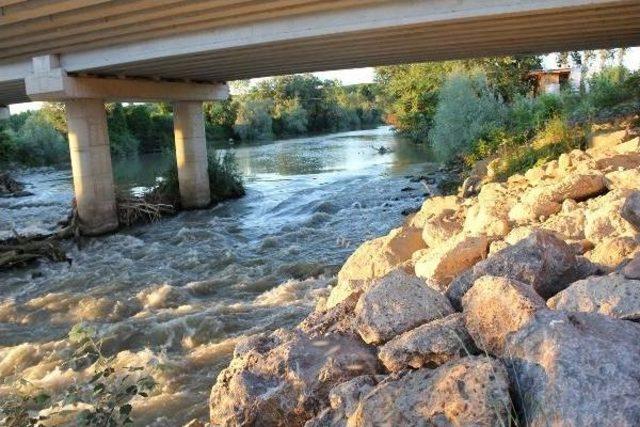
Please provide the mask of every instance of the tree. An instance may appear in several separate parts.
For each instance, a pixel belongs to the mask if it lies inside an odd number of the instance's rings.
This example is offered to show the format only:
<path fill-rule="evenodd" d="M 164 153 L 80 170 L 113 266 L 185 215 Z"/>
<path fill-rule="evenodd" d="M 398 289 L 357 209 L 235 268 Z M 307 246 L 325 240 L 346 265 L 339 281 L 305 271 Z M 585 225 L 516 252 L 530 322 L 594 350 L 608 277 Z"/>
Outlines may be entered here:
<path fill-rule="evenodd" d="M 430 139 L 435 152 L 442 159 L 448 159 L 468 151 L 477 140 L 497 128 L 502 127 L 506 120 L 507 111 L 503 102 L 490 87 L 486 76 L 480 70 L 469 74 L 459 72 L 451 75 L 445 83 L 439 94 L 439 100 Z"/>
<path fill-rule="evenodd" d="M 112 155 L 116 156 L 122 156 L 134 154 L 138 153 L 139 142 L 132 134 L 128 127 L 126 117 L 123 106 L 119 103 L 111 104 L 107 107 L 107 112 L 108 130 L 110 142 L 110 147 Z"/>
<path fill-rule="evenodd" d="M 237 118 L 234 127 L 235 132 L 239 135 L 241 139 L 246 141 L 259 140 L 269 140 L 273 138 L 273 123 L 270 111 L 272 107 L 272 102 L 268 100 L 259 100 L 248 98 L 244 98 L 239 101 Z"/>
<path fill-rule="evenodd" d="M 64 138 L 53 126 L 40 111 L 29 116 L 16 135 L 16 147 L 15 152 L 17 160 L 30 165 L 41 166 L 56 164 L 68 160 L 68 146 Z"/>

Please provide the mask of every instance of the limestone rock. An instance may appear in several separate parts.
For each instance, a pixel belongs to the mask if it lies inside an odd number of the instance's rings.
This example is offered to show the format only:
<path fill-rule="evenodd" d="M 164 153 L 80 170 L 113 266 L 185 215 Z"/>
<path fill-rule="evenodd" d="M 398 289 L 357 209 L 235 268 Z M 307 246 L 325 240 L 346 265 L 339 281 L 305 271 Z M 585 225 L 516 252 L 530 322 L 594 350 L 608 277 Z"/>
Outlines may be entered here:
<path fill-rule="evenodd" d="M 556 294 L 578 278 L 576 256 L 568 245 L 550 232 L 542 230 L 536 230 L 527 238 L 493 255 L 488 259 L 477 264 L 473 269 L 457 278 L 452 282 L 447 290 L 447 294 L 455 309 L 461 310 L 463 296 L 478 278 L 487 275 L 509 278 L 532 286 L 539 295 L 546 299 Z"/>
<path fill-rule="evenodd" d="M 510 401 L 506 371 L 500 363 L 486 357 L 469 357 L 446 364 L 434 370 L 424 369 L 408 372 L 403 375 L 392 375 L 380 383 L 360 401 L 352 416 L 347 421 L 348 426 L 422 426 L 433 425 L 470 426 L 474 425 L 483 426 L 508 425 Z"/>
<path fill-rule="evenodd" d="M 587 199 L 598 195 L 606 190 L 604 176 L 599 172 L 592 171 L 588 173 L 576 174 L 571 174 L 558 183 L 535 187 L 525 192 L 520 202 L 513 207 L 509 213 L 509 218 L 514 221 L 520 224 L 535 221 L 541 217 L 548 217 L 561 211 L 562 202 L 568 199 L 578 201 Z"/>
<path fill-rule="evenodd" d="M 396 372 L 409 368 L 418 369 L 426 366 L 432 368 L 462 357 L 477 353 L 476 346 L 467 331 L 462 314 L 456 313 L 441 319 L 420 326 L 393 339 L 380 348 L 378 357 L 389 372 Z"/>
<path fill-rule="evenodd" d="M 422 236 L 427 247 L 431 248 L 435 248 L 445 243 L 462 231 L 462 220 L 457 213 L 457 211 L 448 209 L 427 219 L 424 226 Z"/>
<path fill-rule="evenodd" d="M 359 300 L 355 310 L 355 323 L 357 331 L 365 342 L 371 344 L 381 344 L 396 336 L 423 324 L 446 316 L 454 312 L 446 297 L 438 292 L 428 287 L 423 281 L 400 270 L 391 273 L 382 279 L 375 281 Z"/>
<path fill-rule="evenodd" d="M 542 225 L 541 228 L 551 231 L 565 240 L 580 240 L 585 239 L 585 235 L 584 231 L 585 227 L 585 214 L 583 209 L 575 209 L 569 212 L 561 212 L 548 218 Z"/>
<path fill-rule="evenodd" d="M 624 218 L 623 215 L 633 219 L 629 212 L 632 210 L 623 208 L 627 200 L 631 199 L 627 205 L 632 207 L 636 200 L 633 196 L 627 197 L 630 193 L 623 190 L 618 190 L 610 192 L 606 195 L 590 201 L 585 212 L 585 234 L 586 238 L 595 244 L 602 242 L 607 239 L 626 236 L 635 237 L 636 233 L 630 221 Z"/>
<path fill-rule="evenodd" d="M 610 172 L 605 177 L 606 185 L 609 190 L 622 189 L 626 189 L 635 190 L 640 188 L 640 168 L 636 168 L 632 169 Z"/>
<path fill-rule="evenodd" d="M 572 313 L 549 311 L 539 311 L 525 327 L 508 338 L 507 346 L 509 356 L 503 359 L 509 366 L 515 403 L 523 422 L 532 427 L 545 427 L 551 424 L 561 426 L 599 426 L 603 425 L 636 426 L 640 417 L 640 334 L 640 324 L 589 313 Z"/>
<path fill-rule="evenodd" d="M 633 191 L 626 199 L 622 207 L 621 214 L 622 218 L 629 222 L 636 230 L 640 230 L 640 191 Z"/>
<path fill-rule="evenodd" d="M 623 170 L 632 169 L 640 167 L 640 153 L 635 152 L 631 153 L 618 154 L 606 153 L 596 158 L 596 168 L 601 171 L 608 172 L 619 170 Z"/>
<path fill-rule="evenodd" d="M 327 301 L 327 308 L 331 308 L 345 299 L 354 292 L 363 288 L 371 280 L 382 277 L 405 262 L 411 259 L 414 252 L 426 248 L 421 236 L 421 230 L 410 227 L 404 227 L 393 230 L 389 235 L 365 243 L 356 250 L 346 262 L 338 274 L 338 284 L 332 291 Z"/>
<path fill-rule="evenodd" d="M 469 236 L 461 234 L 446 243 L 432 250 L 425 256 L 417 261 L 415 267 L 415 271 L 417 276 L 426 280 L 432 280 L 444 287 L 454 278 L 459 274 L 472 266 L 486 257 L 489 243 L 485 236 Z"/>
<path fill-rule="evenodd" d="M 464 228 L 465 233 L 469 235 L 485 235 L 492 239 L 501 238 L 507 235 L 511 229 L 508 216 L 513 203 L 512 199 L 504 185 L 497 183 L 490 183 L 483 186 L 478 197 L 478 204 L 468 210 Z"/>
<path fill-rule="evenodd" d="M 545 302 L 529 285 L 502 277 L 484 276 L 477 280 L 463 298 L 463 307 L 465 322 L 469 333 L 481 349 L 493 355 L 503 355 L 505 340 L 509 334 L 518 330 L 530 320 L 537 311 L 546 308 Z"/>
<path fill-rule="evenodd" d="M 306 423 L 304 427 L 313 427 L 346 426 L 348 418 L 351 417 L 357 408 L 359 401 L 371 391 L 376 386 L 378 381 L 375 376 L 361 376 L 341 384 L 332 389 L 329 395 L 330 407 L 326 409 L 315 418 Z"/>
<path fill-rule="evenodd" d="M 377 359 L 371 350 L 355 339 L 338 335 L 332 335 L 319 339 L 312 339 L 300 332 L 278 332 L 251 339 L 239 346 L 229 367 L 221 372 L 211 394 L 210 403 L 210 420 L 213 425 L 282 425 L 301 426 L 329 405 L 329 391 L 335 386 L 358 376 L 375 374 L 378 369 Z"/>
<path fill-rule="evenodd" d="M 640 280 L 640 253 L 636 253 L 634 257 L 629 263 L 625 265 L 621 273 L 628 279 L 636 280 Z"/>
<path fill-rule="evenodd" d="M 345 335 L 357 335 L 353 323 L 353 319 L 356 305 L 362 295 L 362 291 L 357 291 L 350 295 L 346 299 L 330 309 L 322 311 L 316 311 L 310 314 L 297 328 L 309 336 L 316 338 L 335 333 Z"/>
<path fill-rule="evenodd" d="M 623 142 L 627 135 L 627 130 L 620 130 L 614 131 L 608 130 L 606 131 L 602 131 L 595 134 L 590 138 L 589 145 L 595 149 L 610 149 Z"/>
<path fill-rule="evenodd" d="M 420 229 L 424 228 L 426 222 L 429 218 L 441 215 L 445 211 L 457 211 L 460 206 L 460 200 L 455 196 L 439 196 L 435 197 L 432 197 L 426 200 L 419 212 L 414 215 L 410 220 L 408 226 Z"/>
<path fill-rule="evenodd" d="M 640 281 L 628 279 L 621 275 L 613 274 L 606 276 L 589 278 L 575 283 L 548 301 L 548 307 L 558 310 L 599 313 L 626 320 L 640 320 Z"/>
<path fill-rule="evenodd" d="M 605 270 L 611 271 L 617 267 L 626 260 L 633 257 L 638 249 L 638 243 L 636 239 L 629 237 L 616 237 L 607 239 L 596 245 L 594 249 L 586 255 L 590 261 L 598 265 Z"/>

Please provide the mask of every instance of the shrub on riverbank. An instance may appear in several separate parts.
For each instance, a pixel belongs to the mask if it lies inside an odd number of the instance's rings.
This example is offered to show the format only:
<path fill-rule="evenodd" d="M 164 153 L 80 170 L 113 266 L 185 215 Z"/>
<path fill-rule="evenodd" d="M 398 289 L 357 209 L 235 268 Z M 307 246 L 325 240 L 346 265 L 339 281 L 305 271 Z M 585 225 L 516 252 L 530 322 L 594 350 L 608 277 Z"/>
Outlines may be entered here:
<path fill-rule="evenodd" d="M 239 198 L 245 195 L 245 190 L 242 175 L 238 168 L 234 154 L 230 152 L 226 152 L 221 154 L 211 153 L 208 156 L 208 166 L 211 201 L 214 204 L 227 200 Z M 179 185 L 177 163 L 173 161 L 170 168 L 162 175 L 162 183 L 151 193 L 146 198 L 153 203 L 162 203 L 179 207 L 180 201 Z"/>
<path fill-rule="evenodd" d="M 31 166 L 37 166 L 54 165 L 66 161 L 69 155 L 67 143 L 62 135 L 46 120 L 42 114 L 34 114 L 27 117 L 24 123 L 17 132 L 10 130 L 0 131 L 4 136 L 0 138 L 0 159 L 9 162 L 16 162 Z"/>

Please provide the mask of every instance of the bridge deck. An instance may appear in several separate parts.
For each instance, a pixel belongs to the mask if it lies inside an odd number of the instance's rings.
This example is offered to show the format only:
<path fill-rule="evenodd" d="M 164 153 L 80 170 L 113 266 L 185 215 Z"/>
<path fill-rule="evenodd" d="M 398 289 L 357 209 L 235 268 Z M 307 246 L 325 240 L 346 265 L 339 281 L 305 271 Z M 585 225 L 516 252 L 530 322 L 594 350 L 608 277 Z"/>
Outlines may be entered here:
<path fill-rule="evenodd" d="M 62 66 L 69 72 L 124 76 L 203 81 L 222 81 L 289 73 L 377 65 L 521 53 L 544 53 L 553 51 L 640 45 L 640 0 L 224 0 L 0 0 L 0 104 L 27 101 L 22 80 L 30 70 L 30 57 L 42 54 L 59 53 Z"/>

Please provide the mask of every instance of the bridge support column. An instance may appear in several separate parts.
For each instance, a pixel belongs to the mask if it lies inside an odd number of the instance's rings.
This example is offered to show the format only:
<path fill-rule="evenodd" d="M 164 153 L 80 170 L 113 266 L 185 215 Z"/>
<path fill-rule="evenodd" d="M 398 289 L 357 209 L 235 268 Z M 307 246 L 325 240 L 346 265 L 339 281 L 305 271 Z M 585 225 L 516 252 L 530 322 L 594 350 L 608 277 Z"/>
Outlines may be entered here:
<path fill-rule="evenodd" d="M 204 116 L 201 102 L 187 101 L 182 101 L 173 103 L 176 154 L 180 192 L 182 207 L 186 209 L 196 209 L 208 207 L 211 202 L 205 132 Z"/>
<path fill-rule="evenodd" d="M 10 112 L 8 107 L 3 105 L 0 105 L 0 120 L 8 120 L 10 117 Z"/>
<path fill-rule="evenodd" d="M 118 228 L 118 222 L 107 125 L 105 108 L 103 100 L 97 99 L 78 99 L 65 101 L 70 152 L 76 201 L 82 232 L 87 235 L 98 235 L 107 233 Z"/>

